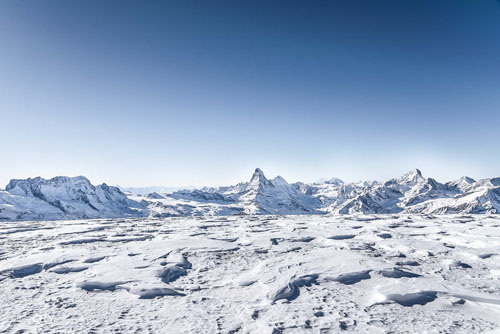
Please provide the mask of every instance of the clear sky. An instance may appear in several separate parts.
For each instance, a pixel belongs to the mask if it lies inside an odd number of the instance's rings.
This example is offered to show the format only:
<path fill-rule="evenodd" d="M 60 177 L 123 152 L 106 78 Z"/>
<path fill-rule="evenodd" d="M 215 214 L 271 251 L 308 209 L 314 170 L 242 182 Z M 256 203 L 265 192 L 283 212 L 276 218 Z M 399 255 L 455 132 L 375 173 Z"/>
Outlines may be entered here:
<path fill-rule="evenodd" d="M 427 0 L 257 1 L 88 1 L 34 1 L 6 0 L 0 2 L 0 187 L 13 178 L 86 175 L 91 181 L 128 186 L 153 185 L 225 185 L 249 179 L 256 166 L 271 176 L 281 175 L 290 181 L 309 181 L 335 176 L 350 181 L 371 179 L 384 180 L 416 167 L 443 182 L 466 174 L 475 178 L 500 176 L 500 3 L 496 0 Z"/>

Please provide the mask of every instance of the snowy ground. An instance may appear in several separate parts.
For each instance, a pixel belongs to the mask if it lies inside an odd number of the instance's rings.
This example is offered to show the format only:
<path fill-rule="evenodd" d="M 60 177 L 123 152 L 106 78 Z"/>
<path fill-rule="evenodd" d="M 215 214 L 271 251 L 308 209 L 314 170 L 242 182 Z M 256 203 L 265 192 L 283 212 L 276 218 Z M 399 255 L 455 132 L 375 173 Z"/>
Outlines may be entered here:
<path fill-rule="evenodd" d="M 457 216 L 379 215 L 374 216 L 266 216 L 109 220 L 40 222 L 1 222 L 0 230 L 0 333 L 296 333 L 485 333 L 500 328 L 500 216 Z"/>

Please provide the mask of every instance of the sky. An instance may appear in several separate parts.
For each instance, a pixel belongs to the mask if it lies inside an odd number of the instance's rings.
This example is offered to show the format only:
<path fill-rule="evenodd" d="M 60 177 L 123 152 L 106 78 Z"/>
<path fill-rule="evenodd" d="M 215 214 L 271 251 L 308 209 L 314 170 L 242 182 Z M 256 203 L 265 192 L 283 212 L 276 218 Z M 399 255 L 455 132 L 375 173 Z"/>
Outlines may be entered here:
<path fill-rule="evenodd" d="M 85 175 L 94 183 L 128 186 L 203 186 L 228 185 L 249 179 L 257 166 L 271 177 L 280 175 L 289 181 L 313 181 L 336 176 L 347 181 L 368 180 L 385 181 L 417 166 L 425 175 L 444 182 L 466 175 L 476 178 L 500 176 L 500 2 L 496 0 L 462 0 L 200 1 L 95 1 L 56 1 L 6 0 L 0 2 L 0 188 L 12 178 L 68 176 Z"/>

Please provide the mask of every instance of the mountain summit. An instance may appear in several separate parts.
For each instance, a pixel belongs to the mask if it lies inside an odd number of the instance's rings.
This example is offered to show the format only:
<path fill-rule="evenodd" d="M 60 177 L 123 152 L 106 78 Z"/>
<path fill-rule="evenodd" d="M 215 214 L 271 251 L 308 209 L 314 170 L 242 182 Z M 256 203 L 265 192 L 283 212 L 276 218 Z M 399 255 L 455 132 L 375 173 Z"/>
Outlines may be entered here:
<path fill-rule="evenodd" d="M 416 168 L 410 171 L 409 171 L 402 176 L 397 179 L 397 183 L 404 185 L 409 185 L 409 186 L 417 184 L 419 182 L 423 181 L 424 179 L 420 170 Z"/>
<path fill-rule="evenodd" d="M 252 177 L 250 181 L 250 184 L 253 186 L 269 186 L 271 185 L 270 182 L 265 176 L 261 169 L 257 168 L 256 168 Z"/>

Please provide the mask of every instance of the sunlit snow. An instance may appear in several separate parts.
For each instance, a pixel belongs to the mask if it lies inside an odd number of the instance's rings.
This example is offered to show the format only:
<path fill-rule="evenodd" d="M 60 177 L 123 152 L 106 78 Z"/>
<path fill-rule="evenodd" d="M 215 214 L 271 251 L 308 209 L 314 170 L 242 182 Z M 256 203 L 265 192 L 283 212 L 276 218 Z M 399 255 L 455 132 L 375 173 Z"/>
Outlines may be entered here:
<path fill-rule="evenodd" d="M 332 216 L 298 215 L 294 216 L 241 216 L 206 218 L 201 217 L 120 219 L 26 222 L 3 222 L 0 226 L 0 332 L 13 333 L 71 332 L 78 333 L 275 333 L 338 333 L 343 330 L 351 333 L 484 333 L 500 327 L 500 262 L 500 218 L 496 215 L 360 215 Z"/>

